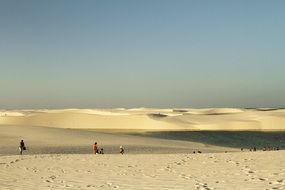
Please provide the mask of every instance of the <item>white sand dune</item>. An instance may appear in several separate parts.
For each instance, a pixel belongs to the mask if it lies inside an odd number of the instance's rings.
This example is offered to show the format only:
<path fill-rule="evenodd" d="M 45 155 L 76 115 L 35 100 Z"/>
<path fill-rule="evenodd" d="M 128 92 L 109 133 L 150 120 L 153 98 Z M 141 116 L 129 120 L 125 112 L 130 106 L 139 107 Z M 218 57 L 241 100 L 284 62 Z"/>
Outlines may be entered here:
<path fill-rule="evenodd" d="M 285 189 L 285 176 L 284 151 L 256 152 L 241 152 L 237 149 L 187 141 L 163 139 L 154 136 L 148 137 L 142 135 L 125 133 L 130 130 L 142 133 L 149 131 L 209 130 L 213 131 L 226 130 L 285 130 L 285 109 L 234 109 L 230 108 L 208 109 L 158 109 L 140 108 L 138 109 L 84 109 L 40 110 L 0 110 L 0 190 L 35 189 L 206 189 Z M 106 155 L 93 155 L 91 147 L 95 140 L 100 148 L 104 148 Z M 18 146 L 21 139 L 25 140 L 28 149 L 23 156 L 18 155 Z M 118 155 L 118 149 L 119 145 L 125 145 L 126 155 Z M 199 150 L 203 154 L 191 154 Z"/>
<path fill-rule="evenodd" d="M 25 116 L 25 114 L 20 112 L 14 111 L 0 111 L 0 117 L 6 117 L 21 116 Z"/>
<path fill-rule="evenodd" d="M 121 129 L 144 130 L 214 130 L 212 131 L 221 130 L 285 130 L 285 109 L 239 109 L 228 108 L 196 109 L 160 109 L 140 108 L 138 109 L 77 109 L 55 110 L 4 110 L 0 111 L 0 125 L 29 126 L 40 126 L 62 128 L 74 128 L 81 129 L 85 128 L 94 129 Z"/>
<path fill-rule="evenodd" d="M 283 162 L 285 155 L 284 151 L 271 152 L 251 152 L 229 153 L 187 154 L 151 154 L 129 155 L 43 155 L 17 156 L 0 156 L 0 184 L 1 190 L 16 189 L 29 189 L 33 190 L 42 189 L 104 189 L 211 189 L 247 190 L 258 189 L 285 189 L 285 162 Z"/>

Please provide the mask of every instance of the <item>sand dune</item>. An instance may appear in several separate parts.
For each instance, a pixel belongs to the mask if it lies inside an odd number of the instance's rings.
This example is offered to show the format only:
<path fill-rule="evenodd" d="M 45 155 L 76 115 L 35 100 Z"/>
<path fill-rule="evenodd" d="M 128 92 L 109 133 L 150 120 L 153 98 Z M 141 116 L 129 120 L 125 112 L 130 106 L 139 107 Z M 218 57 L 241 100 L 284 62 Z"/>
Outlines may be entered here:
<path fill-rule="evenodd" d="M 72 189 L 206 189 L 234 189 L 238 190 L 242 189 L 246 190 L 253 189 L 284 189 L 285 185 L 285 163 L 280 161 L 284 159 L 285 151 L 279 151 L 277 152 L 252 152 L 230 153 L 190 154 L 166 154 L 114 155 L 43 155 L 17 156 L 0 156 L 0 185 L 1 189 Z"/>
<path fill-rule="evenodd" d="M 40 126 L 62 128 L 76 128 L 81 129 L 85 128 L 94 129 L 123 129 L 146 130 L 285 130 L 285 109 L 240 109 L 227 108 L 205 109 L 158 109 L 140 108 L 138 109 L 77 109 L 55 110 L 4 110 L 0 111 L 0 125 L 29 126 Z"/>
<path fill-rule="evenodd" d="M 255 152 L 241 152 L 237 148 L 220 147 L 202 143 L 203 138 L 196 142 L 184 141 L 176 139 L 163 139 L 159 137 L 168 134 L 161 131 L 176 131 L 195 130 L 199 131 L 208 130 L 212 131 L 227 130 L 285 130 L 285 109 L 234 109 L 230 108 L 214 109 L 158 109 L 140 108 L 138 109 L 89 109 L 35 110 L 0 110 L 0 189 L 116 189 L 267 189 L 285 189 L 285 166 L 282 161 L 285 155 L 285 151 Z M 104 148 L 106 155 L 93 155 L 91 147 L 95 140 L 100 148 Z M 23 156 L 18 155 L 18 144 L 21 139 L 25 140 L 28 149 Z M 118 148 L 122 144 L 126 150 L 126 155 L 118 155 Z M 157 131 L 161 134 L 151 136 L 145 135 L 147 131 Z M 136 131 L 140 134 L 127 133 L 127 131 Z M 199 150 L 203 154 L 192 154 Z M 282 145 L 278 140 L 277 146 Z"/>

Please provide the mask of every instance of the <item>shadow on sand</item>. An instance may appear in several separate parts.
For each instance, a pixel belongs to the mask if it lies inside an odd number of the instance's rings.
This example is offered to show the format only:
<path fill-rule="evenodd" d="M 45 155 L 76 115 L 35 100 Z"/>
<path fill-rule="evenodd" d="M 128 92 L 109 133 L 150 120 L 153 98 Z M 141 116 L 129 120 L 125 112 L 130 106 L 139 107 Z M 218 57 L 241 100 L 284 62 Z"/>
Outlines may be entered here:
<path fill-rule="evenodd" d="M 267 147 L 278 147 L 281 149 L 285 149 L 285 131 L 268 132 L 246 131 L 168 131 L 166 132 L 149 132 L 138 134 L 132 134 L 135 135 L 140 135 L 159 138 L 177 140 L 189 141 L 202 143 L 211 145 L 215 145 L 219 146 L 237 148 L 251 148 L 255 146 L 259 148 L 266 146 Z"/>

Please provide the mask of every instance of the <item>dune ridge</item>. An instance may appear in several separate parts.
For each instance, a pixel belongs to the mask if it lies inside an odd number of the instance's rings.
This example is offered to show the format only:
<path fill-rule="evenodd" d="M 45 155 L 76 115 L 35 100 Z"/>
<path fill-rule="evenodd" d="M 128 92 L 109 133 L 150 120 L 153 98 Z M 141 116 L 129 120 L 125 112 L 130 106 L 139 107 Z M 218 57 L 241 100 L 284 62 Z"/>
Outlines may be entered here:
<path fill-rule="evenodd" d="M 73 128 L 82 129 L 86 128 L 91 129 L 121 129 L 144 130 L 268 130 L 285 130 L 285 109 L 271 109 L 267 108 L 257 109 L 214 108 L 200 109 L 182 108 L 184 109 L 170 109 L 140 108 L 132 109 L 120 109 L 69 109 L 49 110 L 45 109 L 31 110 L 0 110 L 0 125 L 31 126 L 38 126 L 62 128 Z"/>

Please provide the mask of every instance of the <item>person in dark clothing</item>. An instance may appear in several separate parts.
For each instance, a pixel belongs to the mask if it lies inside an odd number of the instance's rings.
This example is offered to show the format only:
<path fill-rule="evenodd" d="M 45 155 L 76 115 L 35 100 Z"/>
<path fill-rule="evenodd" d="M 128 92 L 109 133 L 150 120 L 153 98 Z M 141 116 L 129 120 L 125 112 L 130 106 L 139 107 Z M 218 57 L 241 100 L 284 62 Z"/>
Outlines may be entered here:
<path fill-rule="evenodd" d="M 124 154 L 124 150 L 123 146 L 120 146 L 120 154 L 124 155 L 122 154 Z"/>
<path fill-rule="evenodd" d="M 20 154 L 22 155 L 24 150 L 26 150 L 26 148 L 23 140 L 21 140 L 19 148 Z"/>

